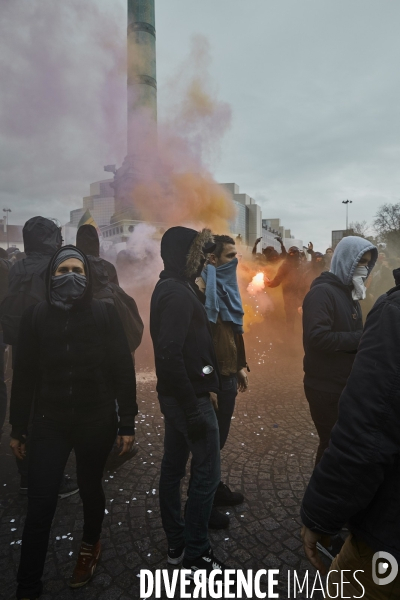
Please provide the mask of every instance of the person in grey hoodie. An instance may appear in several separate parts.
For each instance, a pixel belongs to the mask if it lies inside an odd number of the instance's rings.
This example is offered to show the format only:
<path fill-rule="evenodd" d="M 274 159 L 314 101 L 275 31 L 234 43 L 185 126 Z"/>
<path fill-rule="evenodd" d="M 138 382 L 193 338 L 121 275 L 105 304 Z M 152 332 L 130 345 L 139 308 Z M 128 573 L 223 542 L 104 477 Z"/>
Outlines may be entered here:
<path fill-rule="evenodd" d="M 311 415 L 319 436 L 319 443 L 315 464 L 318 464 L 329 443 L 331 431 L 337 420 L 339 399 L 351 370 L 363 330 L 361 306 L 358 302 L 366 297 L 365 282 L 376 262 L 378 253 L 377 248 L 368 241 L 360 237 L 350 236 L 341 240 L 334 251 L 330 272 L 325 272 L 313 281 L 311 288 L 304 300 L 303 311 L 304 381 L 305 394 L 309 404 Z"/>

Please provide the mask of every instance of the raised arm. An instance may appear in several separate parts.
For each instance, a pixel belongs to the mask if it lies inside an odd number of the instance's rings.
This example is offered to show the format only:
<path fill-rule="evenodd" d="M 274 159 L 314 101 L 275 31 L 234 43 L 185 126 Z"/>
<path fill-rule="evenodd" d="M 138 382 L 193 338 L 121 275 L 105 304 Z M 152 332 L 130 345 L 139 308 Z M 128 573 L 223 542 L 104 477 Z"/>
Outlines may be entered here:
<path fill-rule="evenodd" d="M 259 238 L 257 238 L 254 244 L 252 251 L 252 255 L 256 255 L 257 253 L 257 247 L 259 243 L 262 239 L 261 237 Z"/>
<path fill-rule="evenodd" d="M 282 258 L 286 258 L 287 256 L 287 252 L 285 246 L 284 246 L 282 238 L 278 236 L 278 237 L 274 238 L 280 243 L 281 249 L 280 257 Z"/>

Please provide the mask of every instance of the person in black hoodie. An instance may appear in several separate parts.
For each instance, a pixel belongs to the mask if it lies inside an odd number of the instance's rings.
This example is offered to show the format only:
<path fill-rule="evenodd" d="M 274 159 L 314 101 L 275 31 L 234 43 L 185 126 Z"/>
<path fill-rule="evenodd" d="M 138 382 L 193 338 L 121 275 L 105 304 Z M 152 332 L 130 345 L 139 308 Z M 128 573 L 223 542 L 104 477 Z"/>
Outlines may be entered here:
<path fill-rule="evenodd" d="M 99 238 L 97 230 L 93 225 L 85 224 L 78 228 L 76 238 L 76 247 L 84 253 L 87 257 L 90 265 L 92 282 L 92 291 L 94 297 L 104 302 L 115 304 L 115 292 L 119 291 L 122 297 L 127 298 L 136 310 L 136 319 L 134 323 L 137 327 L 136 335 L 137 344 L 134 349 L 131 348 L 133 362 L 136 348 L 140 345 L 143 331 L 143 324 L 139 315 L 136 304 L 133 299 L 127 296 L 120 287 L 116 270 L 113 264 L 99 256 L 100 250 Z M 130 460 L 137 454 L 139 450 L 137 446 L 132 447 L 131 452 L 121 455 L 116 442 L 108 457 L 105 467 L 105 471 L 116 471 L 129 460 Z M 129 337 L 126 327 L 129 325 L 121 318 L 122 323 L 129 342 Z M 127 311 L 122 315 L 127 318 L 131 316 L 131 312 Z M 132 334 L 132 324 L 129 330 Z"/>
<path fill-rule="evenodd" d="M 177 565 L 183 560 L 183 567 L 193 572 L 198 569 L 212 570 L 225 568 L 213 555 L 208 536 L 208 525 L 215 492 L 220 481 L 220 448 L 218 422 L 210 397 L 210 392 L 219 392 L 220 382 L 212 335 L 201 294 L 194 281 L 200 274 L 205 261 L 204 253 L 215 249 L 210 230 L 197 231 L 184 227 L 173 227 L 166 231 L 161 242 L 161 251 L 164 267 L 151 299 L 150 330 L 154 347 L 158 397 L 165 422 L 164 456 L 162 461 L 160 483 L 160 504 L 162 521 L 168 542 L 168 563 Z M 181 515 L 180 487 L 190 453 L 192 453 L 191 474 L 184 520 Z"/>
<path fill-rule="evenodd" d="M 399 379 L 400 345 L 400 280 L 398 284 L 377 301 L 368 316 L 352 369 L 340 399 L 338 419 L 333 429 L 329 446 L 313 473 L 302 502 L 301 515 L 304 526 L 302 532 L 305 552 L 311 563 L 322 572 L 326 570 L 318 555 L 317 548 L 322 539 L 337 534 L 346 523 L 350 534 L 330 568 L 329 581 L 330 597 L 336 597 L 341 574 L 345 580 L 343 597 L 366 598 L 370 600 L 397 600 L 400 596 L 400 576 L 398 569 L 400 558 L 400 390 Z"/>
<path fill-rule="evenodd" d="M 24 460 L 27 429 L 33 402 L 35 407 L 30 443 L 28 475 L 28 509 L 22 539 L 21 559 L 18 574 L 17 598 L 33 599 L 38 597 L 42 590 L 41 579 L 45 562 L 50 530 L 57 503 L 58 489 L 69 454 L 74 448 L 76 457 L 78 483 L 84 511 L 83 538 L 74 572 L 68 584 L 72 587 L 80 587 L 89 581 L 95 570 L 101 551 L 100 536 L 105 507 L 105 499 L 101 481 L 104 465 L 118 431 L 122 452 L 128 452 L 134 443 L 135 419 L 137 412 L 135 373 L 127 340 L 117 313 L 114 307 L 92 299 L 90 267 L 87 257 L 73 246 L 66 246 L 55 253 L 50 262 L 47 273 L 47 300 L 26 310 L 21 321 L 10 403 L 11 449 L 20 460 Z M 117 419 L 115 399 L 118 403 L 119 425 Z"/>
<path fill-rule="evenodd" d="M 97 273 L 100 279 L 103 275 L 103 271 L 105 271 L 108 277 L 108 281 L 119 286 L 118 274 L 114 265 L 100 256 L 100 248 L 98 232 L 94 226 L 89 224 L 84 224 L 77 230 L 76 241 L 76 247 L 82 251 L 88 257 L 91 267 L 92 272 L 96 277 Z"/>
<path fill-rule="evenodd" d="M 331 431 L 337 419 L 339 399 L 351 370 L 363 329 L 361 308 L 359 302 L 367 295 L 364 283 L 375 264 L 377 257 L 377 249 L 368 241 L 356 236 L 349 236 L 340 241 L 335 250 L 330 272 L 324 272 L 314 280 L 303 304 L 304 385 L 305 394 L 309 404 L 311 415 L 319 436 L 319 444 L 315 464 L 319 462 L 328 445 Z"/>
<path fill-rule="evenodd" d="M 46 288 L 45 281 L 47 269 L 53 255 L 61 246 L 62 242 L 61 229 L 52 220 L 39 216 L 28 219 L 23 228 L 24 253 L 26 257 L 15 262 L 10 267 L 8 279 L 8 288 L 0 308 L 1 320 L 4 338 L 4 342 L 11 345 L 13 367 L 17 351 L 17 343 L 19 326 L 24 310 L 29 306 L 46 299 Z M 17 457 L 16 462 L 20 477 L 20 494 L 24 495 L 28 494 L 28 473 L 27 468 L 28 460 L 21 461 Z M 78 487 L 75 481 L 65 476 L 60 483 L 59 498 L 66 498 L 78 492 Z M 27 454 L 29 454 L 29 441 L 26 447 Z"/>

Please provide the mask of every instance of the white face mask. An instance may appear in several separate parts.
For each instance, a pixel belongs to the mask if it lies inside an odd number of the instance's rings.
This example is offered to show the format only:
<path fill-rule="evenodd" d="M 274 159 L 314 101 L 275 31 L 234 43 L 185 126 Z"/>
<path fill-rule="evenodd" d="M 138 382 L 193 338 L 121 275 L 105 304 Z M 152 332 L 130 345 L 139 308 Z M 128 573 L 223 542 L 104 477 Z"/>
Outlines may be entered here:
<path fill-rule="evenodd" d="M 366 295 L 366 288 L 364 282 L 368 275 L 368 270 L 367 266 L 357 266 L 354 272 L 352 280 L 354 287 L 352 291 L 352 296 L 354 300 L 361 300 L 365 299 Z"/>

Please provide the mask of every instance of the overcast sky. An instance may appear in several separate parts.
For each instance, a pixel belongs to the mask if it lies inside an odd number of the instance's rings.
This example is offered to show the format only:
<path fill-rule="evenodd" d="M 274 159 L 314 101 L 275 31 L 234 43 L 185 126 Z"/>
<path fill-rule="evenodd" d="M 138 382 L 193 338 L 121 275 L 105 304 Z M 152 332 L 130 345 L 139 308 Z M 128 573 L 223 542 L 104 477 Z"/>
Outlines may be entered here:
<path fill-rule="evenodd" d="M 209 40 L 212 62 L 209 70 L 220 101 L 231 104 L 232 122 L 220 145 L 219 160 L 212 165 L 215 178 L 221 182 L 235 182 L 261 205 L 264 218 L 280 218 L 296 237 L 315 241 L 318 249 L 325 249 L 330 243 L 330 230 L 345 228 L 345 209 L 341 200 L 351 199 L 350 220 L 371 222 L 380 203 L 400 201 L 400 94 L 399 75 L 400 37 L 398 33 L 400 3 L 363 0 L 156 0 L 158 102 L 161 117 L 167 104 L 166 85 L 189 53 L 193 35 L 202 34 Z M 102 165 L 122 161 L 125 152 L 124 123 L 125 107 L 123 61 L 125 34 L 125 0 L 69 1 L 66 6 L 52 0 L 19 0 L 2 0 L 0 11 L 0 189 L 2 204 L 11 208 L 10 222 L 20 223 L 37 213 L 67 221 L 70 209 L 81 207 L 81 196 L 88 194 L 89 183 L 103 177 Z"/>

